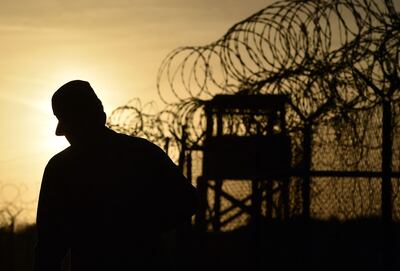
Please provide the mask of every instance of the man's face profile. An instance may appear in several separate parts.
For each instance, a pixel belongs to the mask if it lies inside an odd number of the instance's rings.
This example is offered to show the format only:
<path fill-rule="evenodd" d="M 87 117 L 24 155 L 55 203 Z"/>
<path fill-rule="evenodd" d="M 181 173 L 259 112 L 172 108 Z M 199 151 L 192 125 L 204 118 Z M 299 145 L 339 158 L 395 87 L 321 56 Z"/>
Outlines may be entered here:
<path fill-rule="evenodd" d="M 79 80 L 74 80 L 65 84 L 56 91 L 52 98 L 52 106 L 54 115 L 58 118 L 58 124 L 55 132 L 57 136 L 65 136 L 70 143 L 73 144 L 87 140 L 92 136 L 95 131 L 104 126 L 105 122 L 105 116 L 101 102 L 98 98 L 88 82 Z"/>

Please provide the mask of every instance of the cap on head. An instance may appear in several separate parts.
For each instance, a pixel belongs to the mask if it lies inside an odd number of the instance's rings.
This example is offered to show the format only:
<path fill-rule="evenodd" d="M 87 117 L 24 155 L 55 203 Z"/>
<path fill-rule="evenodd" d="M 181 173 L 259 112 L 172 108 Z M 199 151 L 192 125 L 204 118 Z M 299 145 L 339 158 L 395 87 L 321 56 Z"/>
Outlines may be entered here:
<path fill-rule="evenodd" d="M 76 119 L 80 116 L 85 116 L 86 117 L 91 116 L 95 116 L 104 112 L 102 104 L 95 93 L 89 82 L 80 80 L 74 80 L 67 83 L 62 86 L 53 94 L 52 99 L 52 106 L 54 114 L 60 119 L 65 118 L 74 118 Z M 61 134 L 61 128 L 59 123 L 56 130 L 56 134 Z"/>

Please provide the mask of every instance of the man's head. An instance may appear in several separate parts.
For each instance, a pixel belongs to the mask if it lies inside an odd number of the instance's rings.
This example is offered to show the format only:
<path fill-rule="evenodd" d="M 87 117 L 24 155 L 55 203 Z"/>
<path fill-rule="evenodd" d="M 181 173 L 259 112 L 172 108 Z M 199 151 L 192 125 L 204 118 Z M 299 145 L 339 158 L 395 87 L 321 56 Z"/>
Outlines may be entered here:
<path fill-rule="evenodd" d="M 79 80 L 75 80 L 67 83 L 62 86 L 53 94 L 52 103 L 53 112 L 59 121 L 56 130 L 56 135 L 65 136 L 71 144 L 84 140 L 91 136 L 96 132 L 104 128 L 106 118 L 101 101 L 99 100 L 94 91 L 88 82 Z"/>

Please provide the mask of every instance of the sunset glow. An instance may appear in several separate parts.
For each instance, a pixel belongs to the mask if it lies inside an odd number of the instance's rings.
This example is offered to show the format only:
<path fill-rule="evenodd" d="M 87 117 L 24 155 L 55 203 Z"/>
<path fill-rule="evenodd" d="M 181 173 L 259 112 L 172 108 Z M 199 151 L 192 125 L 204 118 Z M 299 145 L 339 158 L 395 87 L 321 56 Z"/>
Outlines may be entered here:
<path fill-rule="evenodd" d="M 196 45 L 203 45 L 218 39 L 230 26 L 273 2 L 259 0 L 248 3 L 239 0 L 231 1 L 189 1 L 175 0 L 166 2 L 161 0 L 143 1 L 98 1 L 88 0 L 84 1 L 62 2 L 46 0 L 34 1 L 1 1 L 0 8 L 1 61 L 0 66 L 0 118 L 2 125 L 0 131 L 0 192 L 5 194 L 1 187 L 10 184 L 22 187 L 17 200 L 29 199 L 32 208 L 25 208 L 33 221 L 35 212 L 37 195 L 44 168 L 49 158 L 69 145 L 65 139 L 54 134 L 57 121 L 52 112 L 50 100 L 54 91 L 67 81 L 77 79 L 88 80 L 102 101 L 106 113 L 110 114 L 113 109 L 133 98 L 139 98 L 144 101 L 156 100 L 159 104 L 156 88 L 156 77 L 158 68 L 168 53 L 179 46 Z"/>
<path fill-rule="evenodd" d="M 400 172 L 400 0 L 344 0 L 332 1 L 310 0 L 78 0 L 18 0 L 0 2 L 0 271 L 98 270 L 238 270 L 400 270 Z"/>

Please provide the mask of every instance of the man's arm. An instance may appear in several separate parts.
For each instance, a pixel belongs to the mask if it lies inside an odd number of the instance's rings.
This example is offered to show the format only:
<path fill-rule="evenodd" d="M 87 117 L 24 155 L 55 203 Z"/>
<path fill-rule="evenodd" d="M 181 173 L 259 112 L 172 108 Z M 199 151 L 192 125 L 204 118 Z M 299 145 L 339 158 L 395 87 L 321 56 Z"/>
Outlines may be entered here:
<path fill-rule="evenodd" d="M 157 167 L 159 178 L 157 181 L 159 188 L 161 203 L 160 209 L 161 211 L 160 216 L 161 222 L 166 228 L 166 230 L 177 227 L 177 226 L 190 220 L 197 208 L 198 204 L 198 197 L 196 189 L 185 176 L 181 173 L 179 169 L 172 161 L 165 152 L 153 144 L 154 158 L 158 165 Z"/>
<path fill-rule="evenodd" d="M 64 197 L 63 196 L 57 178 L 56 170 L 52 162 L 50 161 L 45 170 L 41 186 L 36 220 L 38 241 L 35 248 L 35 258 L 34 271 L 53 271 L 60 270 L 62 260 L 66 253 L 67 249 L 66 239 L 68 239 L 66 235 L 65 224 L 65 202 L 62 202 Z M 68 191 L 62 191 L 65 193 Z"/>

